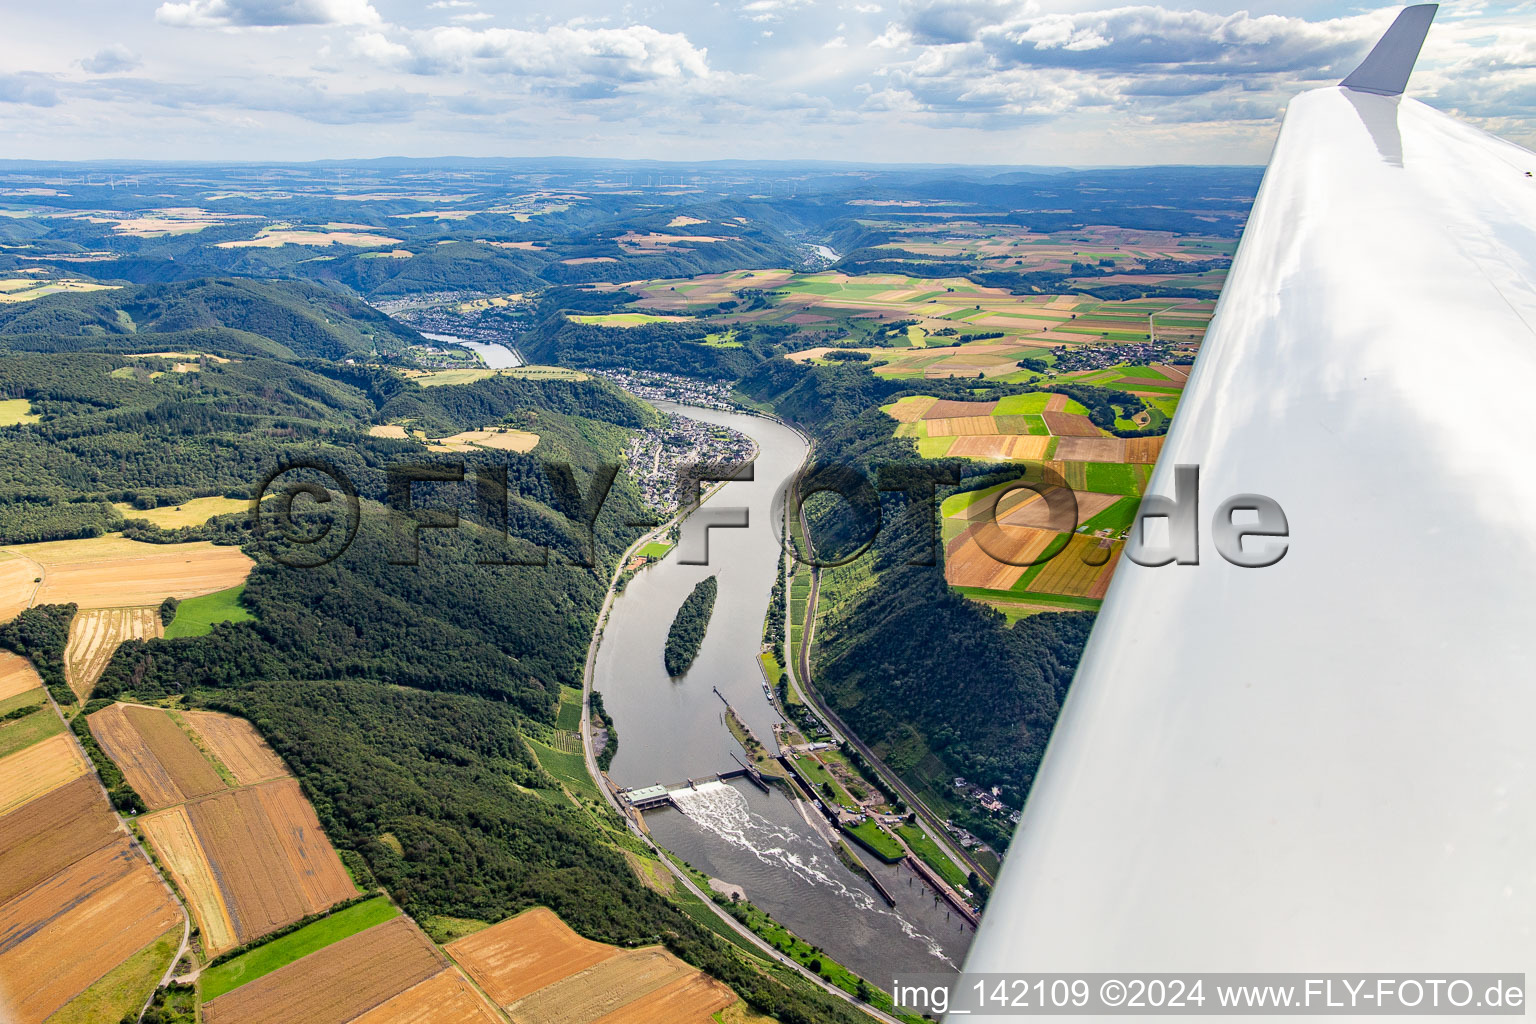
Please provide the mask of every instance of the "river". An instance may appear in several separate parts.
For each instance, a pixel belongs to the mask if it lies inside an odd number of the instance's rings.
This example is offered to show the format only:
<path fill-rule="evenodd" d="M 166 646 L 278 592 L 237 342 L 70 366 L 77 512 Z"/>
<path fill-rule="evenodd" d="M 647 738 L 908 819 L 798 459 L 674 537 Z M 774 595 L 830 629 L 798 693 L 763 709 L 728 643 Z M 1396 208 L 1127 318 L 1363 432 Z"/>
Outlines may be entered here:
<path fill-rule="evenodd" d="M 511 368 L 523 365 L 523 361 L 513 349 L 497 343 L 482 343 L 448 335 L 424 332 L 420 332 L 422 336 L 430 340 L 442 342 L 464 347 L 476 351 L 487 367 L 493 369 Z"/>
<path fill-rule="evenodd" d="M 779 552 L 777 530 L 784 486 L 807 455 L 804 441 L 790 428 L 761 417 L 657 403 L 662 409 L 732 428 L 752 438 L 759 446 L 754 482 L 729 482 L 706 503 L 708 509 L 747 508 L 749 528 L 710 530 L 710 566 L 679 565 L 674 555 L 637 573 L 614 603 L 594 663 L 594 683 L 614 721 L 621 741 L 609 774 L 620 786 L 674 785 L 733 769 L 743 752 L 724 724 L 719 690 L 764 743 L 773 746 L 773 724 L 782 720 L 765 694 L 757 657 Z M 777 788 L 767 795 L 744 780 L 706 783 L 679 798 L 684 808 L 646 812 L 651 837 L 709 875 L 743 887 L 751 902 L 873 983 L 887 985 L 894 972 L 933 971 L 961 963 L 972 932 L 903 866 L 870 865 L 898 902 L 891 909 L 862 878 L 842 864 L 807 816 L 820 813 L 791 799 Z M 667 675 L 661 655 L 676 608 L 697 583 L 713 573 L 719 578 L 718 597 L 703 643 L 690 671 L 676 682 Z"/>

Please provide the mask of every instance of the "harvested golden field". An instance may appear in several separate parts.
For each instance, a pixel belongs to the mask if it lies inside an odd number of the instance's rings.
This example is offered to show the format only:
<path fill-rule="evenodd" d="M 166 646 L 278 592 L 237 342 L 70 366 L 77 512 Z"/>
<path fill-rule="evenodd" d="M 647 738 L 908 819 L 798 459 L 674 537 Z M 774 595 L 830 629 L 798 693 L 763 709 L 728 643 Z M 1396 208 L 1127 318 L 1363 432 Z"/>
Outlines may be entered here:
<path fill-rule="evenodd" d="M 1039 529 L 1048 529 L 1054 532 L 1066 532 L 1068 524 L 1052 521 L 1059 513 L 1046 502 L 1038 500 L 1016 504 L 998 519 L 1005 526 L 1029 527 Z M 1074 492 L 1076 507 L 1076 523 L 1070 525 L 1073 529 L 1112 505 L 1119 500 L 1119 496 L 1090 492 Z"/>
<path fill-rule="evenodd" d="M 126 519 L 142 519 L 167 530 L 201 525 L 218 515 L 247 512 L 250 503 L 245 500 L 215 496 L 193 499 L 178 506 L 168 506 L 146 510 L 135 509 L 131 505 L 119 504 L 113 505 Z"/>
<path fill-rule="evenodd" d="M 668 985 L 698 972 L 659 946 L 643 949 L 623 951 L 587 969 L 558 981 L 506 1007 L 508 1014 L 516 1024 L 591 1024 Z"/>
<path fill-rule="evenodd" d="M 1155 463 L 1162 449 L 1165 439 L 1165 435 L 1152 437 L 1127 439 L 1124 461 L 1132 463 L 1147 464 Z"/>
<path fill-rule="evenodd" d="M 192 828 L 184 806 L 141 817 L 140 824 L 145 836 L 185 899 L 201 932 L 205 950 L 212 956 L 239 945 L 234 923 L 205 852 Z"/>
<path fill-rule="evenodd" d="M 502 1018 L 456 969 L 450 968 L 392 998 L 383 1004 L 355 1019 L 352 1024 L 468 1024 L 500 1024 Z M 658 1024 L 666 1018 L 656 1018 Z"/>
<path fill-rule="evenodd" d="M 583 938 L 566 926 L 554 912 L 542 907 L 532 909 L 458 941 L 446 948 L 451 955 L 496 1003 L 507 1006 L 553 983 L 618 955 L 619 949 Z"/>
<path fill-rule="evenodd" d="M 283 777 L 288 774 L 286 767 L 249 722 L 241 718 L 214 712 L 188 710 L 181 713 L 183 719 L 205 746 L 233 775 L 238 785 L 248 785 Z"/>
<path fill-rule="evenodd" d="M 1044 458 L 1050 441 L 1050 437 L 1043 435 L 1021 435 L 1003 434 L 994 436 L 959 436 L 949 449 L 947 455 L 1000 460 L 1036 460 Z"/>
<path fill-rule="evenodd" d="M 29 660 L 9 651 L 0 650 L 0 701 L 43 686 L 42 681 Z"/>
<path fill-rule="evenodd" d="M 1111 437 L 1063 436 L 1058 441 L 1055 458 L 1062 461 L 1121 462 L 1125 461 L 1127 443 L 1124 439 Z"/>
<path fill-rule="evenodd" d="M 1002 590 L 1010 589 L 1032 562 L 1044 552 L 1056 535 L 1053 531 L 1027 528 L 993 529 L 988 538 L 988 546 L 1008 560 L 1002 561 L 982 549 L 975 536 L 976 527 L 972 527 L 955 540 L 945 559 L 945 579 L 950 585 Z M 1012 566 L 1009 561 L 1026 563 Z"/>
<path fill-rule="evenodd" d="M 6 815 L 35 799 L 70 782 L 86 773 L 87 766 L 72 736 L 67 733 L 60 733 L 27 747 L 0 760 L 0 815 Z"/>
<path fill-rule="evenodd" d="M 332 944 L 207 1003 L 202 1010 L 205 1024 L 345 1024 L 435 975 L 447 966 L 441 955 L 408 918 L 401 916 Z"/>
<path fill-rule="evenodd" d="M 295 779 L 285 777 L 254 788 L 267 820 L 277 838 L 306 906 L 305 914 L 314 913 L 359 894 L 339 857 L 325 835 L 315 813 Z"/>
<path fill-rule="evenodd" d="M 693 971 L 691 975 L 680 978 L 638 999 L 599 1019 L 598 1024 L 711 1024 L 714 1013 L 736 1003 L 738 998 L 728 986 L 698 971 Z"/>
<path fill-rule="evenodd" d="M 294 779 L 284 779 L 254 787 L 226 792 L 187 805 L 187 817 L 217 881 L 240 943 L 245 943 L 357 894 Z"/>
<path fill-rule="evenodd" d="M 1083 534 L 1074 534 L 1069 540 L 1066 548 L 1046 565 L 1027 587 L 1028 592 L 1089 597 L 1100 577 L 1106 575 L 1109 561 L 1118 551 L 1120 545 L 1106 546 L 1099 538 Z M 1098 565 L 1090 564 L 1098 560 Z"/>
<path fill-rule="evenodd" d="M 405 440 L 408 436 L 404 427 L 397 424 L 389 424 L 387 425 L 374 425 L 369 428 L 369 436 L 383 438 Z"/>
<path fill-rule="evenodd" d="M 217 792 L 226 787 L 209 761 L 165 710 L 136 705 L 114 704 L 91 715 L 88 720 L 92 735 L 123 772 L 129 783 L 151 809 L 158 809 Z"/>
<path fill-rule="evenodd" d="M 899 399 L 893 405 L 881 407 L 886 414 L 899 422 L 913 422 L 920 420 L 937 399 L 925 396 L 909 396 Z"/>
<path fill-rule="evenodd" d="M 403 240 L 373 233 L 369 230 L 299 230 L 274 227 L 262 229 L 256 238 L 215 243 L 218 248 L 274 248 L 289 245 L 328 247 L 332 245 L 367 248 L 398 245 Z"/>
<path fill-rule="evenodd" d="M 38 1023 L 182 920 L 181 913 L 159 877 L 124 835 L 119 841 L 91 854 L 0 907 L 0 992 L 5 992 L 14 1024 Z"/>
<path fill-rule="evenodd" d="M 120 644 L 129 639 L 145 639 L 163 636 L 164 627 L 157 607 L 127 607 L 85 610 L 80 610 L 72 621 L 65 653 L 66 680 L 71 689 L 82 702 L 87 698 Z"/>
<path fill-rule="evenodd" d="M 967 417 L 935 418 L 925 417 L 928 435 L 932 437 L 943 436 L 974 436 L 995 435 L 999 433 L 997 420 L 990 416 L 969 416 Z"/>
<path fill-rule="evenodd" d="M 34 603 L 75 603 L 83 607 L 106 607 L 136 605 L 159 605 L 167 595 L 183 599 L 228 589 L 245 581 L 255 563 L 235 546 L 215 546 L 210 542 L 158 545 L 133 541 L 115 534 L 94 538 L 14 546 L 5 550 L 34 560 L 43 568 L 43 581 Z"/>
<path fill-rule="evenodd" d="M 46 800 L 35 800 L 0 818 L 0 905 L 124 834 L 94 775 L 83 775 L 56 790 Z"/>
<path fill-rule="evenodd" d="M 428 448 L 465 452 L 479 447 L 518 452 L 529 452 L 539 443 L 539 434 L 507 428 L 487 428 L 479 430 L 467 431 L 451 436 L 433 440 L 428 443 Z"/>
<path fill-rule="evenodd" d="M 26 558 L 0 552 L 0 623 L 6 622 L 30 606 L 34 595 L 39 586 L 36 582 L 43 574 L 40 566 Z"/>

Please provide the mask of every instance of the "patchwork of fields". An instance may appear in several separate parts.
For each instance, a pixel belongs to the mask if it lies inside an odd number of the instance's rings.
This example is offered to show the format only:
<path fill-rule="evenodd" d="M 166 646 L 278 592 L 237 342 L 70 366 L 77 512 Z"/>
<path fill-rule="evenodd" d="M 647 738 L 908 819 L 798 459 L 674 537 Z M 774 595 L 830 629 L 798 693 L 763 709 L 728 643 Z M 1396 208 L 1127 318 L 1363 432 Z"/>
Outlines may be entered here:
<path fill-rule="evenodd" d="M 103 789 L 28 662 L 8 652 L 0 652 L 0 714 L 31 707 L 31 712 L 0 726 L 0 949 L 0 1018 L 11 1024 L 37 1024 L 45 1020 L 118 1019 L 136 1014 L 180 947 L 185 918 L 179 905 L 112 811 Z"/>
<path fill-rule="evenodd" d="M 138 819 L 140 829 L 184 895 L 201 930 L 204 947 L 211 955 L 241 945 L 356 896 L 356 889 L 296 782 L 246 721 L 208 712 L 179 713 L 139 705 L 114 704 L 90 715 L 89 730 L 152 812 Z"/>
<path fill-rule="evenodd" d="M 1118 438 L 1093 425 L 1085 408 L 1061 394 L 1029 393 L 990 402 L 940 401 L 928 396 L 908 396 L 884 407 L 898 436 L 912 437 L 924 457 L 961 456 L 984 460 L 1028 462 L 1020 479 L 1037 485 L 1038 490 L 1007 484 L 951 496 L 941 508 L 946 580 L 966 595 L 1001 611 L 1012 621 L 1039 612 L 1097 608 L 1105 593 L 1164 437 Z"/>

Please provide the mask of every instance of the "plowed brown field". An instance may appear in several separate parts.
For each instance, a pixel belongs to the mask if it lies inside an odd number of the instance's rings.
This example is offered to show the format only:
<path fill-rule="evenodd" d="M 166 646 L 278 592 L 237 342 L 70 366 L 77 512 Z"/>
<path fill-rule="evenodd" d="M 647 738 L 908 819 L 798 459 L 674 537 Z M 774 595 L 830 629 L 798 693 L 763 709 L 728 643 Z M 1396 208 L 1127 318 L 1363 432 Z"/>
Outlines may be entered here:
<path fill-rule="evenodd" d="M 502 1019 L 457 969 L 448 969 L 404 992 L 355 1019 L 351 1024 L 501 1024 Z M 653 1024 L 662 1024 L 671 1018 L 654 1018 Z"/>
<path fill-rule="evenodd" d="M 282 777 L 288 774 L 285 766 L 247 720 L 227 715 L 202 711 L 187 711 L 182 713 L 185 721 L 214 755 L 233 774 L 239 785 L 248 785 Z"/>
<path fill-rule="evenodd" d="M 77 697 L 84 701 L 107 666 L 118 645 L 129 639 L 144 639 L 163 636 L 164 629 L 157 607 L 123 607 L 78 611 L 72 622 L 65 654 L 66 680 Z"/>
<path fill-rule="evenodd" d="M 206 854 L 192 828 L 184 807 L 175 807 L 140 818 L 140 824 L 146 838 L 182 893 L 201 931 L 204 948 L 211 956 L 240 945 L 233 921 Z"/>
<path fill-rule="evenodd" d="M 215 546 L 210 542 L 158 545 L 129 540 L 115 534 L 97 538 L 18 545 L 6 550 L 12 554 L 31 559 L 41 565 L 43 582 L 33 603 L 73 603 L 90 608 L 136 605 L 157 605 L 166 597 L 189 598 L 228 589 L 245 581 L 255 563 L 236 546 Z"/>
<path fill-rule="evenodd" d="M 1086 415 L 1061 412 L 1048 411 L 1041 415 L 1052 434 L 1065 437 L 1101 437 L 1102 433 Z"/>
<path fill-rule="evenodd" d="M 0 815 L 6 815 L 35 799 L 85 774 L 86 765 L 71 735 L 60 733 L 27 747 L 0 760 Z"/>
<path fill-rule="evenodd" d="M 9 651 L 0 650 L 0 701 L 42 686 L 42 681 L 28 659 L 23 658 Z"/>
<path fill-rule="evenodd" d="M 956 542 L 945 560 L 945 579 L 952 586 L 978 587 L 996 590 L 1008 590 L 1022 576 L 1028 565 L 1012 565 L 1008 561 L 1031 562 L 1044 552 L 1056 535 L 1052 530 L 1020 528 L 992 531 L 987 544 L 1007 561 L 1002 561 L 982 549 L 975 536 L 976 527 L 970 527 Z"/>
<path fill-rule="evenodd" d="M 205 1004 L 203 1018 L 206 1024 L 345 1024 L 441 972 L 447 966 L 440 954 L 408 918 L 398 917 L 326 947 Z"/>
<path fill-rule="evenodd" d="M 516 1024 L 590 1024 L 676 981 L 697 973 L 694 969 L 663 949 L 648 948 L 624 951 L 585 970 L 554 983 L 507 1007 L 508 1014 Z"/>
<path fill-rule="evenodd" d="M 997 405 L 996 401 L 990 402 L 968 402 L 952 400 L 937 400 L 923 412 L 922 418 L 927 420 L 957 417 L 990 417 Z"/>
<path fill-rule="evenodd" d="M 157 809 L 223 790 L 225 786 L 210 762 L 164 710 L 133 705 L 115 704 L 91 715 L 88 720 L 92 734 L 123 772 L 129 783 L 151 809 Z"/>
<path fill-rule="evenodd" d="M 84 775 L 56 790 L 47 800 L 36 800 L 0 818 L 0 903 L 7 901 L 123 834 L 95 777 Z"/>
<path fill-rule="evenodd" d="M 1125 461 L 1127 441 L 1120 438 L 1106 437 L 1068 436 L 1059 439 L 1055 454 L 1055 459 L 1069 461 L 1118 462 Z"/>
<path fill-rule="evenodd" d="M 90 855 L 0 907 L 0 991 L 6 995 L 14 1024 L 37 1024 L 120 963 L 181 921 L 181 913 L 158 877 L 125 835 L 121 840 Z"/>
<path fill-rule="evenodd" d="M 547 908 L 535 908 L 458 941 L 447 947 L 452 956 L 496 1003 L 506 1006 L 555 982 L 617 955 L 620 951 L 616 948 L 581 938 Z"/>
<path fill-rule="evenodd" d="M 735 993 L 722 983 L 696 970 L 689 976 L 681 978 L 599 1019 L 599 1024 L 711 1024 L 713 1014 L 738 1001 Z"/>

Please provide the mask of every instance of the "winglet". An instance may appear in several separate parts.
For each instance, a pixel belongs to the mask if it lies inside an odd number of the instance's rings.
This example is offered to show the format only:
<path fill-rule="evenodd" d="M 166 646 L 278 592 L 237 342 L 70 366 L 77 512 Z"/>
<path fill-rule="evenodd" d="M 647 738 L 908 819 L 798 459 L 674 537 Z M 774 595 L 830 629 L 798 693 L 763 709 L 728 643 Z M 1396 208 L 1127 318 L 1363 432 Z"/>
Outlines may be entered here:
<path fill-rule="evenodd" d="M 1430 25 L 1438 9 L 1438 4 L 1422 4 L 1406 7 L 1360 65 L 1339 84 L 1345 88 L 1382 95 L 1395 96 L 1403 93 Z"/>

